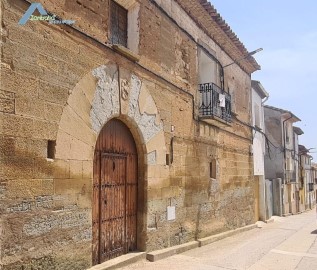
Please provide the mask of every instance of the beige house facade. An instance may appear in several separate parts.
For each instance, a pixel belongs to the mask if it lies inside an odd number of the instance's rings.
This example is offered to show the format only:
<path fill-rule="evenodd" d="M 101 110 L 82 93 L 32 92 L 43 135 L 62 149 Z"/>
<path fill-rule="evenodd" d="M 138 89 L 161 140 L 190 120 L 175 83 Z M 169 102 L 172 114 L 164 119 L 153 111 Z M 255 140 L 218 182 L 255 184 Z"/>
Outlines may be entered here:
<path fill-rule="evenodd" d="M 264 109 L 263 105 L 269 97 L 269 95 L 260 82 L 253 79 L 251 83 L 252 89 L 252 96 L 251 100 L 252 112 L 252 126 L 254 127 L 253 132 L 253 143 L 252 147 L 254 175 L 255 186 L 255 219 L 256 221 L 260 220 L 264 221 L 269 220 L 272 215 L 272 203 L 273 205 L 271 187 L 268 185 L 271 183 L 266 183 L 265 175 L 264 162 L 265 153 L 266 145 L 265 130 L 264 113 Z"/>
<path fill-rule="evenodd" d="M 297 182 L 298 177 L 297 172 L 298 157 L 296 157 L 296 146 L 298 138 L 294 136 L 293 124 L 297 122 L 302 121 L 290 111 L 266 105 L 264 106 L 265 128 L 266 135 L 270 143 L 269 147 L 266 148 L 265 161 L 265 178 L 273 180 L 273 197 L 275 197 L 273 205 L 273 214 L 281 216 L 298 213 L 298 207 L 296 204 L 296 191 L 298 191 Z M 293 142 L 296 138 L 296 143 Z"/>
<path fill-rule="evenodd" d="M 316 184 L 315 175 L 315 167 L 312 162 L 313 157 L 309 154 L 309 149 L 308 149 L 303 145 L 299 145 L 299 162 L 301 186 L 301 203 L 302 207 L 304 210 L 309 209 L 313 209 L 311 208 L 315 207 L 316 199 L 315 182 Z"/>
<path fill-rule="evenodd" d="M 74 24 L 58 24 L 43 20 L 29 20 L 24 24 L 18 23 L 32 5 L 27 0 L 3 0 L 1 4 L 1 33 L 2 37 L 0 103 L 0 265 L 4 269 L 83 269 L 132 251 L 150 251 L 165 248 L 254 223 L 255 219 L 253 165 L 250 149 L 252 144 L 251 115 L 251 74 L 260 68 L 253 58 L 247 58 L 229 66 L 225 66 L 248 55 L 247 50 L 212 6 L 206 1 L 117 0 L 113 1 L 37 1 L 48 14 L 55 14 L 58 20 L 73 20 Z M 34 16 L 43 16 L 38 5 Z"/>

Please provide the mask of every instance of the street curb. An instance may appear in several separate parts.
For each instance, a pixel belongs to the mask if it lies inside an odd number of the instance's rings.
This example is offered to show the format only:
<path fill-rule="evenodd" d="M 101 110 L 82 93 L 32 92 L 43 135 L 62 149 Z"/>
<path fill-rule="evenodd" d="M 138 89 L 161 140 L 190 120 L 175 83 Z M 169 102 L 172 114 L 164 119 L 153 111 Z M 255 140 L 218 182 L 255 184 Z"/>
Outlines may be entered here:
<path fill-rule="evenodd" d="M 135 252 L 126 254 L 94 266 L 86 270 L 104 270 L 117 269 L 128 265 L 136 262 L 140 260 L 145 258 L 151 262 L 153 262 L 178 254 L 185 252 L 185 251 L 200 247 L 214 242 L 236 234 L 256 228 L 257 228 L 257 224 L 250 225 L 225 232 L 207 237 L 179 245 L 170 247 L 168 248 L 150 252 L 146 254 L 146 252 Z"/>
<path fill-rule="evenodd" d="M 220 240 L 237 234 L 242 232 L 247 231 L 258 227 L 257 226 L 256 224 L 252 224 L 244 227 L 238 228 L 234 230 L 227 231 L 216 235 L 214 235 L 200 239 L 198 239 L 199 245 L 199 247 L 201 247 Z"/>
<path fill-rule="evenodd" d="M 104 270 L 117 269 L 128 265 L 136 262 L 142 259 L 145 259 L 146 257 L 146 252 L 133 252 L 118 257 L 105 262 L 101 264 L 96 265 L 86 270 Z"/>
<path fill-rule="evenodd" d="M 164 249 L 151 252 L 149 252 L 146 256 L 147 260 L 151 261 L 149 262 L 154 262 L 158 260 L 165 259 L 163 258 L 169 257 L 173 255 L 181 253 L 191 249 L 197 248 L 199 245 L 198 241 L 192 241 L 187 243 L 175 246 L 174 246 Z"/>
<path fill-rule="evenodd" d="M 274 221 L 273 217 L 272 219 L 271 217 L 270 219 L 263 221 L 268 224 L 269 223 L 273 223 Z"/>
<path fill-rule="evenodd" d="M 200 239 L 196 241 L 194 241 L 180 245 L 175 246 L 164 249 L 151 252 L 147 253 L 146 258 L 148 260 L 151 262 L 154 262 L 171 256 L 177 254 L 184 252 L 188 250 L 203 246 L 214 242 L 236 234 L 256 228 L 257 228 L 257 224 L 252 224 L 247 226 L 239 228 L 229 231 L 214 235 Z"/>

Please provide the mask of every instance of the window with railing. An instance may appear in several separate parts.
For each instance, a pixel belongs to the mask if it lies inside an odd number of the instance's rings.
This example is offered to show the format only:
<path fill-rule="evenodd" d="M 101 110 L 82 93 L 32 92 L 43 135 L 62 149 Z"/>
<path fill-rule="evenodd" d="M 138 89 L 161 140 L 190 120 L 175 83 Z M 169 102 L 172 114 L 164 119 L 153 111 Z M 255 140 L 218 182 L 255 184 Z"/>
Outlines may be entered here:
<path fill-rule="evenodd" d="M 309 192 L 315 191 L 314 190 L 314 183 L 308 183 L 308 188 Z"/>
<path fill-rule="evenodd" d="M 296 182 L 296 172 L 293 170 L 286 170 L 285 173 L 286 182 L 288 183 L 291 182 Z"/>
<path fill-rule="evenodd" d="M 200 116 L 204 117 L 205 116 L 210 116 L 217 117 L 227 122 L 231 122 L 232 117 L 231 112 L 231 95 L 225 92 L 213 83 L 206 83 L 204 84 L 199 84 L 199 91 L 201 99 L 199 110 Z"/>
<path fill-rule="evenodd" d="M 200 117 L 209 118 L 218 118 L 227 122 L 231 122 L 231 98 L 230 94 L 224 91 L 224 84 L 223 67 L 213 54 L 208 52 L 205 48 L 200 48 L 198 51 L 198 78 L 199 82 L 198 89 L 200 95 L 200 99 L 199 110 Z"/>

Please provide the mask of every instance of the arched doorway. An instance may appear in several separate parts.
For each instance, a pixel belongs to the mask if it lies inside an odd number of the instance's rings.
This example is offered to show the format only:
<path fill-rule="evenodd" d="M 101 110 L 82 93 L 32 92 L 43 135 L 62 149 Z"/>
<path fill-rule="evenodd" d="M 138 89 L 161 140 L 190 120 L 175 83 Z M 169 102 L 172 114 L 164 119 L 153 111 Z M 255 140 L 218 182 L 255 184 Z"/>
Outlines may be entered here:
<path fill-rule="evenodd" d="M 138 186 L 138 159 L 136 145 L 133 137 L 128 127 L 121 121 L 117 119 L 112 119 L 103 127 L 97 139 L 94 156 L 93 199 L 93 209 L 92 213 L 93 225 L 93 264 L 98 264 L 137 249 L 137 194 Z"/>

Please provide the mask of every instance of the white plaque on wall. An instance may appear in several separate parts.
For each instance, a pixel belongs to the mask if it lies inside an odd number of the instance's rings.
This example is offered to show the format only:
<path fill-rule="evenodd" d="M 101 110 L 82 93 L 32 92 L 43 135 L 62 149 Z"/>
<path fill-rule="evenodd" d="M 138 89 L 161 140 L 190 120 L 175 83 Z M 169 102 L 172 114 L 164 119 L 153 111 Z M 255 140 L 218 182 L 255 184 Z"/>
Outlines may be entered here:
<path fill-rule="evenodd" d="M 175 206 L 168 206 L 167 209 L 167 220 L 174 220 L 176 219 L 176 215 Z"/>

